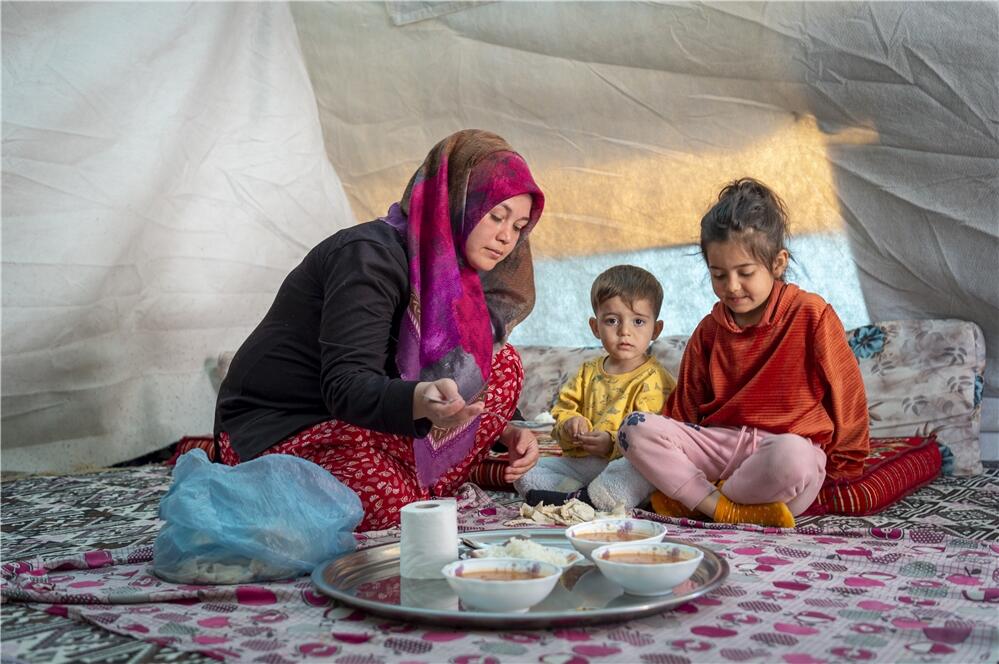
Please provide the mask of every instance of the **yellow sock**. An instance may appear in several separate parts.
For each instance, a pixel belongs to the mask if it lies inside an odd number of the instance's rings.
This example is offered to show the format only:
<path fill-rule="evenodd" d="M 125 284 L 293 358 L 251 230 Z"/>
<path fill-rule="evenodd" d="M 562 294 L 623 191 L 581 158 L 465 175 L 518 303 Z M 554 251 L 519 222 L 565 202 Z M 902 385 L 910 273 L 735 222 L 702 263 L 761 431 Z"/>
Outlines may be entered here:
<path fill-rule="evenodd" d="M 766 526 L 773 526 L 792 529 L 795 525 L 795 519 L 786 504 L 782 502 L 777 502 L 747 505 L 734 503 L 723 495 L 719 494 L 719 500 L 714 512 L 713 520 L 718 523 L 748 523 Z"/>
<path fill-rule="evenodd" d="M 689 509 L 681 503 L 669 497 L 657 490 L 651 495 L 651 504 L 654 511 L 658 514 L 669 517 L 684 518 L 695 518 L 703 521 L 704 516 L 697 511 Z"/>

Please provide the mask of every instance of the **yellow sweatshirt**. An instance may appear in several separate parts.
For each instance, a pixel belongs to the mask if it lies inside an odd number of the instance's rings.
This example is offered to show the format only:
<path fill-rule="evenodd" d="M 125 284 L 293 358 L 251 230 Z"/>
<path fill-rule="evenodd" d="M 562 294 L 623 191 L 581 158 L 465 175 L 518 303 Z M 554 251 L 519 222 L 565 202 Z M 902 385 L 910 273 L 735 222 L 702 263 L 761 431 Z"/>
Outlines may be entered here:
<path fill-rule="evenodd" d="M 608 431 L 614 443 L 609 459 L 615 459 L 623 455 L 617 444 L 617 433 L 625 417 L 632 412 L 643 412 L 660 413 L 667 397 L 675 387 L 676 383 L 672 375 L 654 358 L 650 357 L 639 367 L 625 374 L 607 374 L 603 368 L 606 355 L 584 363 L 575 376 L 563 386 L 551 413 L 556 422 L 552 434 L 562 447 L 565 456 L 587 456 L 586 452 L 576 446 L 564 430 L 564 424 L 573 417 L 582 416 L 588 421 L 591 431 Z"/>

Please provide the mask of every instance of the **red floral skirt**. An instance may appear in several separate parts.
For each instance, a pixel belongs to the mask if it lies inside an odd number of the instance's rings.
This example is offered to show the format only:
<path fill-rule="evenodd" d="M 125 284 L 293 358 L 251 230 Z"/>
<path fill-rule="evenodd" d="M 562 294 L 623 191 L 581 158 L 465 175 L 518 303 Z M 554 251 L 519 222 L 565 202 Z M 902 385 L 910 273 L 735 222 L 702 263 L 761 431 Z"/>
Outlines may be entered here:
<path fill-rule="evenodd" d="M 472 450 L 462 462 L 448 470 L 430 490 L 421 488 L 416 477 L 412 438 L 373 431 L 335 420 L 321 422 L 294 435 L 266 450 L 261 455 L 279 453 L 301 457 L 324 467 L 359 496 L 366 514 L 357 531 L 381 530 L 399 524 L 399 511 L 405 504 L 435 496 L 451 496 L 468 478 L 473 468 L 484 460 L 492 445 L 512 418 L 523 386 L 524 374 L 520 356 L 508 343 L 494 356 L 489 383 L 484 396 L 485 413 L 482 417 Z M 222 463 L 235 466 L 239 461 L 226 433 L 222 432 L 219 439 L 219 458 Z"/>

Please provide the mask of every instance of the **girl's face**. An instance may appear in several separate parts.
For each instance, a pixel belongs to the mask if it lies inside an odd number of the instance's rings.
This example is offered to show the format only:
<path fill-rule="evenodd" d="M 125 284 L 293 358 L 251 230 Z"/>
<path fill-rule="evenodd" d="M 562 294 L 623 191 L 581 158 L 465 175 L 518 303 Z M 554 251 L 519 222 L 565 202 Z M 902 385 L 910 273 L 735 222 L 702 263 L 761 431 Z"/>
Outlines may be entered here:
<path fill-rule="evenodd" d="M 498 204 L 483 217 L 468 236 L 465 245 L 465 258 L 470 266 L 479 271 L 490 271 L 500 262 L 508 256 L 515 247 L 522 231 L 529 224 L 532 205 L 532 198 L 530 194 L 521 194 L 505 200 Z"/>
<path fill-rule="evenodd" d="M 776 279 L 781 277 L 786 269 L 789 256 L 788 252 L 782 248 L 772 266 L 765 266 L 754 257 L 738 239 L 730 239 L 723 242 L 713 242 L 707 245 L 705 251 L 714 292 L 730 311 L 736 324 L 743 328 L 759 322 Z"/>

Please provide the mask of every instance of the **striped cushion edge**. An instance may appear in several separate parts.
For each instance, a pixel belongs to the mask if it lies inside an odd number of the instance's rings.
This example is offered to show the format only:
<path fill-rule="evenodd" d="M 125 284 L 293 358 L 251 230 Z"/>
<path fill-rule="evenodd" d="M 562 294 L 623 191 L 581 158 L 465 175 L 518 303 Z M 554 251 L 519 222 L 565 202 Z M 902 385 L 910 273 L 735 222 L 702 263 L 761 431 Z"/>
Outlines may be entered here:
<path fill-rule="evenodd" d="M 871 453 L 865 465 L 864 473 L 854 480 L 825 483 L 814 503 L 801 516 L 832 514 L 859 516 L 875 514 L 937 478 L 940 472 L 942 459 L 935 436 L 921 437 L 871 439 Z"/>

